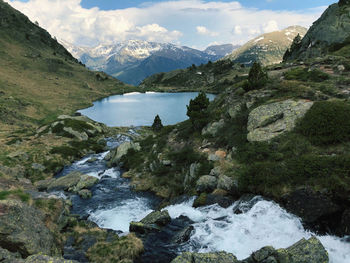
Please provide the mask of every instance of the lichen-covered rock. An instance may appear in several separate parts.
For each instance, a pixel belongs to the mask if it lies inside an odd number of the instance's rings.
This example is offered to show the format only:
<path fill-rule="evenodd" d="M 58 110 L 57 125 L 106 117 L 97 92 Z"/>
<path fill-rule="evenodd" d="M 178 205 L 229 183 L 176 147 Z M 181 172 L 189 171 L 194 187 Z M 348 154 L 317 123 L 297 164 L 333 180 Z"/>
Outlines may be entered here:
<path fill-rule="evenodd" d="M 160 231 L 160 228 L 156 225 L 150 225 L 144 224 L 140 222 L 131 222 L 129 226 L 129 231 L 132 232 L 138 233 L 140 234 L 144 234 L 157 231 Z"/>
<path fill-rule="evenodd" d="M 290 247 L 286 249 L 281 249 L 277 250 L 277 254 L 276 259 L 277 257 L 278 262 L 283 263 L 329 263 L 328 253 L 327 252 L 321 243 L 316 237 L 313 237 L 308 240 L 303 239 L 298 242 Z"/>
<path fill-rule="evenodd" d="M 281 102 L 277 102 L 260 106 L 251 111 L 249 115 L 247 128 L 249 133 L 247 137 L 248 141 L 267 141 L 288 131 L 290 131 L 296 126 L 296 122 L 299 118 L 303 117 L 313 104 L 313 102 L 306 100 L 300 100 L 296 101 L 292 100 L 286 100 Z"/>
<path fill-rule="evenodd" d="M 223 119 L 219 120 L 221 121 L 211 123 L 209 124 L 204 128 L 203 127 L 202 134 L 204 136 L 213 136 L 213 137 L 217 136 L 218 132 L 224 127 L 225 123 Z"/>
<path fill-rule="evenodd" d="M 88 199 L 92 197 L 92 193 L 91 191 L 87 189 L 82 189 L 84 190 L 80 190 L 78 193 L 79 196 L 83 199 Z"/>
<path fill-rule="evenodd" d="M 119 146 L 116 150 L 111 153 L 111 158 L 109 164 L 111 166 L 117 165 L 121 158 L 127 154 L 128 150 L 132 149 L 136 151 L 140 151 L 141 149 L 140 145 L 139 143 L 129 142 L 125 142 Z"/>
<path fill-rule="evenodd" d="M 199 178 L 196 184 L 196 187 L 197 191 L 202 192 L 210 192 L 217 188 L 217 179 L 215 176 L 205 175 Z"/>
<path fill-rule="evenodd" d="M 73 192 L 78 192 L 82 190 L 83 189 L 89 189 L 96 184 L 99 180 L 99 179 L 93 176 L 86 175 L 81 173 L 79 182 L 72 188 Z"/>
<path fill-rule="evenodd" d="M 237 187 L 236 186 L 232 178 L 225 175 L 220 175 L 218 179 L 218 181 L 217 188 L 220 189 L 227 190 L 225 191 L 231 192 L 235 191 Z"/>
<path fill-rule="evenodd" d="M 89 189 L 99 181 L 99 179 L 95 177 L 83 174 L 80 172 L 76 171 L 67 175 L 60 177 L 56 179 L 51 179 L 43 181 L 40 181 L 37 185 L 37 186 L 40 190 L 44 190 L 46 189 L 50 191 L 53 190 L 60 190 L 69 191 L 75 193 L 77 193 L 84 189 Z"/>
<path fill-rule="evenodd" d="M 170 216 L 167 210 L 164 210 L 160 211 L 155 211 L 149 214 L 139 222 L 146 224 L 156 224 L 160 226 L 164 226 L 168 224 L 171 220 Z"/>
<path fill-rule="evenodd" d="M 18 252 L 11 252 L 6 249 L 4 249 L 0 247 L 0 262 L 5 263 L 11 263 L 16 262 L 18 263 L 23 262 L 21 256 Z"/>
<path fill-rule="evenodd" d="M 237 263 L 239 262 L 235 256 L 230 253 L 223 252 L 209 253 L 195 253 L 185 252 L 173 260 L 171 263 Z"/>
<path fill-rule="evenodd" d="M 43 214 L 39 211 L 28 205 L 16 200 L 2 200 L 0 203 L 0 243 L 3 249 L 10 249 L 10 251 L 16 251 L 21 254 L 22 257 L 26 257 L 33 254 L 42 253 L 49 255 L 54 255 L 58 254 L 58 249 L 55 244 L 55 240 L 52 234 L 43 222 L 44 218 Z"/>
<path fill-rule="evenodd" d="M 172 242 L 177 244 L 181 244 L 188 241 L 190 239 L 192 232 L 194 229 L 195 228 L 191 225 L 186 227 L 178 233 L 173 237 Z"/>
<path fill-rule="evenodd" d="M 67 260 L 62 258 L 56 257 L 52 257 L 45 255 L 37 254 L 39 255 L 33 255 L 25 259 L 27 260 L 23 261 L 26 263 L 78 263 L 78 261 L 72 260 Z"/>
<path fill-rule="evenodd" d="M 71 189 L 78 184 L 81 178 L 82 174 L 79 172 L 73 172 L 69 174 L 55 179 L 48 185 L 47 190 L 51 191 L 52 190 L 63 190 L 67 191 L 67 190 Z"/>

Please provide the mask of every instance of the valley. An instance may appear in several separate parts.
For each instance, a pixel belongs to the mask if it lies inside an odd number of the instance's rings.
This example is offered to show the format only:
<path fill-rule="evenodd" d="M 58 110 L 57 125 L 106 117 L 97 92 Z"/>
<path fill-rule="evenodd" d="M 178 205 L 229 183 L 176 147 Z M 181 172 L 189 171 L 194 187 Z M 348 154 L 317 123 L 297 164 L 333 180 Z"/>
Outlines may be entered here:
<path fill-rule="evenodd" d="M 259 36 L 232 52 L 236 45 L 212 45 L 203 52 L 177 45 L 135 40 L 89 49 L 63 46 L 45 30 L 5 2 L 0 1 L 0 262 L 9 263 L 53 262 L 58 263 L 93 262 L 148 263 L 346 263 L 350 261 L 350 99 L 350 56 L 349 49 L 350 1 L 344 0 L 332 4 L 308 30 L 295 26 Z M 116 79 L 124 74 L 126 82 L 139 85 L 133 86 Z"/>

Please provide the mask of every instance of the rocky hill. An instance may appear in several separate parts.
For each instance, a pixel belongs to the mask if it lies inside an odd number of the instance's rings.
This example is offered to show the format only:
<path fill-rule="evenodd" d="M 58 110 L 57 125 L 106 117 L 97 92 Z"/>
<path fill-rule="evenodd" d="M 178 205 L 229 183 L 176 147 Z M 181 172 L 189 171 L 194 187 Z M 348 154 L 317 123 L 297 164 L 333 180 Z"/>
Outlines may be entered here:
<path fill-rule="evenodd" d="M 350 38 L 350 2 L 346 0 L 343 0 L 328 7 L 328 8 L 322 15 L 312 26 L 308 31 L 302 41 L 291 50 L 288 53 L 285 58 L 286 60 L 301 59 L 301 60 L 314 57 L 319 57 L 330 52 L 340 52 L 344 55 L 349 54 Z"/>
<path fill-rule="evenodd" d="M 169 71 L 188 67 L 193 64 L 198 65 L 219 59 L 231 52 L 236 47 L 232 45 L 224 45 L 209 47 L 204 51 L 201 51 L 183 46 L 179 46 L 168 43 L 159 43 L 136 40 L 130 40 L 124 42 L 106 45 L 101 45 L 92 48 L 82 47 L 77 47 L 64 41 L 60 41 L 73 55 L 89 68 L 96 70 L 103 71 L 129 84 L 137 85 L 145 78 L 156 73 Z"/>
<path fill-rule="evenodd" d="M 299 34 L 303 37 L 308 29 L 298 26 L 292 26 L 282 30 L 269 33 L 261 35 L 250 41 L 245 44 L 236 50 L 231 54 L 225 57 L 224 59 L 229 59 L 233 61 L 238 63 L 242 63 L 246 65 L 250 65 L 254 62 L 257 61 L 264 65 L 269 65 L 279 63 L 283 60 L 283 56 L 286 51 L 291 45 L 295 37 Z"/>

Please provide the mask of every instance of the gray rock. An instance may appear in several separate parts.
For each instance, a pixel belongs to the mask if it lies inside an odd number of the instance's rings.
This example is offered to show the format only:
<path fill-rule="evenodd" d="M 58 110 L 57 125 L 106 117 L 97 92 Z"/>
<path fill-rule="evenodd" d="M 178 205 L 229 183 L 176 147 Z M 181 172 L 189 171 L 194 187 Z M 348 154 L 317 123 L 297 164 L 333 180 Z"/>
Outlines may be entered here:
<path fill-rule="evenodd" d="M 23 262 L 21 256 L 18 252 L 14 253 L 0 247 L 0 262 L 4 263 Z"/>
<path fill-rule="evenodd" d="M 233 254 L 224 252 L 206 253 L 194 253 L 187 252 L 183 253 L 172 261 L 171 263 L 240 263 L 237 259 Z"/>
<path fill-rule="evenodd" d="M 46 168 L 44 165 L 36 163 L 33 163 L 31 167 L 35 170 L 44 171 Z"/>
<path fill-rule="evenodd" d="M 233 192 L 237 188 L 232 178 L 229 177 L 225 175 L 220 175 L 218 179 L 218 181 L 217 188 L 225 190 L 229 192 Z"/>
<path fill-rule="evenodd" d="M 221 121 L 210 123 L 204 128 L 203 127 L 202 134 L 204 136 L 210 136 L 214 137 L 217 136 L 218 132 L 224 127 L 225 123 L 223 119 L 219 120 Z"/>
<path fill-rule="evenodd" d="M 24 263 L 78 263 L 78 261 L 72 260 L 67 260 L 62 258 L 56 257 L 51 257 L 46 255 L 36 254 L 38 255 L 33 255 L 25 259 Z"/>
<path fill-rule="evenodd" d="M 167 210 L 163 210 L 161 211 L 155 211 L 151 213 L 141 220 L 140 222 L 147 225 L 154 224 L 161 226 L 164 226 L 168 224 L 171 220 L 171 219 Z"/>
<path fill-rule="evenodd" d="M 252 142 L 253 141 L 267 141 L 286 132 L 294 129 L 296 122 L 299 118 L 303 117 L 313 104 L 313 102 L 305 100 L 300 100 L 296 101 L 290 100 L 285 100 L 285 101 L 268 104 L 260 106 L 250 112 L 248 120 L 248 134 L 247 139 Z"/>
<path fill-rule="evenodd" d="M 80 141 L 84 141 L 88 140 L 89 137 L 86 132 L 79 132 L 70 127 L 64 127 L 63 130 L 69 134 L 76 138 Z"/>
<path fill-rule="evenodd" d="M 119 146 L 114 152 L 113 156 L 112 156 L 110 161 L 110 165 L 117 165 L 121 158 L 127 154 L 128 150 L 133 149 L 136 151 L 140 151 L 141 149 L 140 145 L 139 143 L 129 142 L 125 142 Z"/>
<path fill-rule="evenodd" d="M 19 252 L 23 258 L 33 254 L 42 253 L 49 255 L 57 255 L 59 250 L 56 246 L 56 242 L 52 233 L 46 226 L 43 221 L 45 219 L 43 214 L 38 210 L 19 201 L 15 200 L 0 200 L 0 210 L 1 214 L 0 219 L 0 243 L 3 248 Z"/>
<path fill-rule="evenodd" d="M 242 104 L 242 103 L 237 102 L 234 106 L 230 107 L 228 111 L 229 116 L 233 119 L 236 118 L 237 114 L 241 111 L 243 105 Z"/>
<path fill-rule="evenodd" d="M 196 184 L 196 187 L 197 191 L 202 192 L 210 192 L 217 188 L 217 178 L 214 176 L 206 175 L 199 178 Z"/>
<path fill-rule="evenodd" d="M 217 177 L 219 177 L 221 173 L 220 167 L 218 166 L 216 167 L 215 167 L 211 170 L 209 175 Z"/>
<path fill-rule="evenodd" d="M 92 193 L 91 191 L 87 189 L 82 189 L 84 190 L 80 190 L 78 193 L 79 196 L 84 199 L 88 199 L 92 197 Z"/>
<path fill-rule="evenodd" d="M 193 230 L 194 230 L 194 227 L 190 225 L 186 227 L 178 233 L 173 237 L 172 242 L 177 244 L 181 244 L 188 241 L 189 240 Z"/>

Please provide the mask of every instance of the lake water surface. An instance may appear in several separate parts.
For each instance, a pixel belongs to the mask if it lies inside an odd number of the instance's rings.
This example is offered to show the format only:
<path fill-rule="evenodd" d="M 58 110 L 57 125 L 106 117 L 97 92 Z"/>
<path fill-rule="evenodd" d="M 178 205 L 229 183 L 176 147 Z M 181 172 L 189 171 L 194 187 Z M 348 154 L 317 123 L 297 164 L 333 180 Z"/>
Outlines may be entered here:
<path fill-rule="evenodd" d="M 96 121 L 104 123 L 109 126 L 148 126 L 152 125 L 154 119 L 157 114 L 159 115 L 164 125 L 171 125 L 185 120 L 188 118 L 186 114 L 187 110 L 186 105 L 188 105 L 190 100 L 194 98 L 198 95 L 198 92 L 166 93 L 145 92 L 147 93 L 130 93 L 122 95 L 116 95 L 94 102 L 94 106 L 78 111 L 81 113 Z M 207 94 L 207 97 L 212 101 L 216 96 L 212 94 Z"/>

